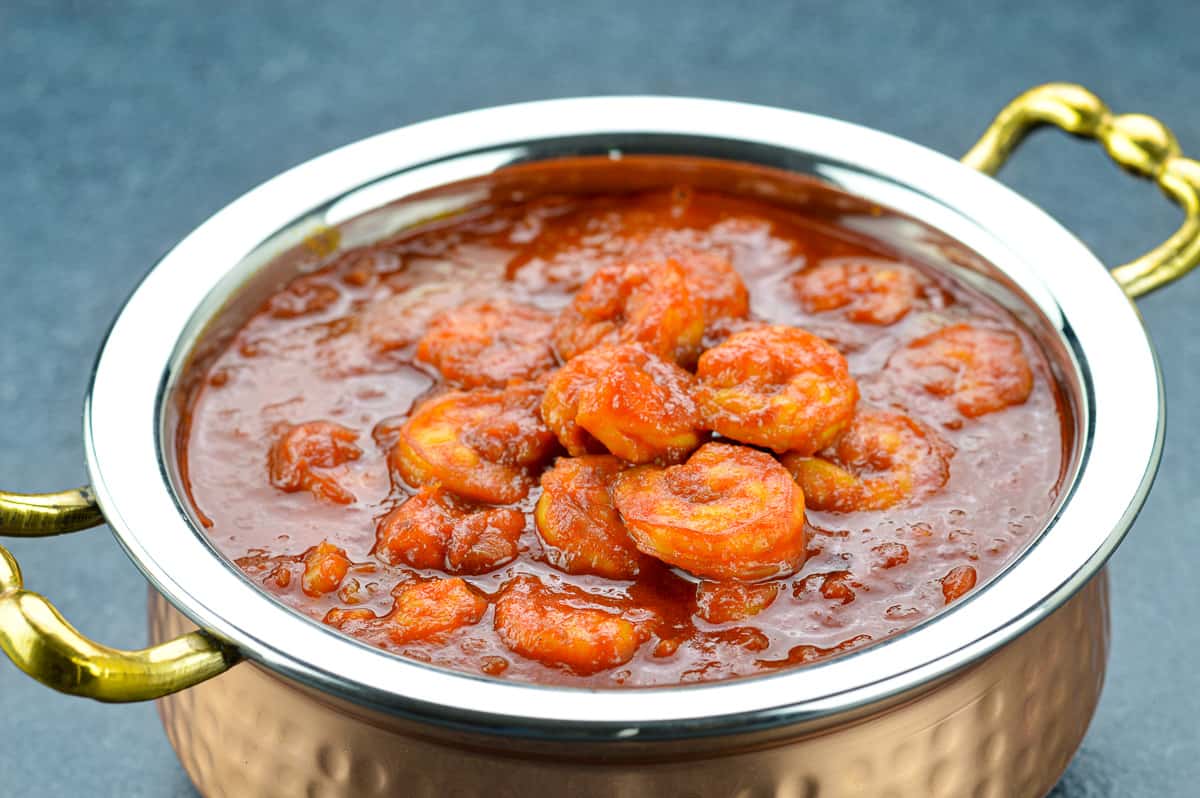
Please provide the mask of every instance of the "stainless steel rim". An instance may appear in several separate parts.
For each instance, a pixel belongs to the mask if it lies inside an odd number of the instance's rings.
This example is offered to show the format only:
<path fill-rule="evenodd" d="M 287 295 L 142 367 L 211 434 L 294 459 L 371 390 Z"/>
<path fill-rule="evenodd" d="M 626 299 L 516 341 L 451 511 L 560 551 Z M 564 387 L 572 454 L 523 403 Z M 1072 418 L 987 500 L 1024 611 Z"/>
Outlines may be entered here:
<path fill-rule="evenodd" d="M 117 537 L 153 585 L 194 622 L 237 645 L 245 655 L 282 674 L 348 699 L 428 721 L 511 734 L 600 739 L 674 738 L 752 730 L 831 715 L 912 690 L 970 662 L 1034 625 L 1081 587 L 1112 553 L 1143 503 L 1160 456 L 1163 427 L 1162 394 L 1157 362 L 1135 309 L 1087 248 L 1036 206 L 997 183 L 938 153 L 880 132 L 819 116 L 744 104 L 684 98 L 615 97 L 558 100 L 501 107 L 438 119 L 365 139 L 298 166 L 246 194 L 196 229 L 155 266 L 116 319 L 99 357 L 85 411 L 85 449 L 96 495 Z M 689 687 L 603 691 L 541 687 L 488 680 L 405 661 L 333 632 L 271 600 L 214 552 L 179 504 L 169 478 L 161 438 L 165 404 L 190 346 L 210 318 L 256 268 L 320 224 L 331 224 L 421 189 L 487 173 L 508 163 L 567 153 L 609 152 L 664 151 L 752 160 L 802 171 L 912 216 L 956 238 L 997 266 L 1024 290 L 1059 333 L 1075 359 L 1084 394 L 1085 465 L 1049 529 L 1006 573 L 933 622 L 836 661 L 766 677 Z"/>

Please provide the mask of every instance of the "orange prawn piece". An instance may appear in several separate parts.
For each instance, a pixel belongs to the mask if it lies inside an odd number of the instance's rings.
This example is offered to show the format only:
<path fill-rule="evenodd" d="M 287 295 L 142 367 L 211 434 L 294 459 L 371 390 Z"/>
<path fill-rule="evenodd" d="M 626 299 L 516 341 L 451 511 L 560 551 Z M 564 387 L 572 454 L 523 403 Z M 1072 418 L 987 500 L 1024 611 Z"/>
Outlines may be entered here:
<path fill-rule="evenodd" d="M 332 609 L 325 615 L 324 622 L 352 635 L 361 635 L 372 632 L 383 632 L 395 645 L 431 639 L 479 622 L 488 608 L 488 601 L 461 578 L 438 578 L 424 581 L 402 583 L 393 590 L 394 601 L 391 611 L 383 616 L 376 616 L 368 609 Z"/>
<path fill-rule="evenodd" d="M 727 257 L 717 253 L 694 250 L 686 250 L 677 254 L 675 260 L 683 269 L 688 289 L 693 299 L 699 302 L 702 308 L 706 325 L 710 325 L 721 319 L 742 319 L 750 313 L 749 290 Z"/>
<path fill-rule="evenodd" d="M 718 624 L 740 621 L 754 616 L 767 609 L 775 600 L 781 591 L 781 584 L 777 582 L 754 583 L 701 581 L 697 586 L 696 595 L 697 615 L 709 623 Z"/>
<path fill-rule="evenodd" d="M 340 485 L 335 476 L 329 471 L 359 458 L 363 452 L 354 442 L 358 436 L 356 432 L 338 424 L 326 421 L 312 421 L 290 427 L 273 445 L 268 456 L 268 466 L 270 481 L 275 487 L 288 493 L 308 490 L 319 499 L 338 504 L 349 504 L 355 501 L 354 495 Z"/>
<path fill-rule="evenodd" d="M 423 569 L 442 569 L 450 573 L 475 574 L 486 573 L 514 560 L 518 554 L 520 537 L 525 527 L 525 514 L 513 508 L 474 507 L 458 500 L 442 488 L 426 486 L 383 518 L 377 527 L 377 543 L 372 553 L 387 564 L 404 564 Z"/>
<path fill-rule="evenodd" d="M 601 267 L 578 291 L 571 304 L 562 311 L 555 323 L 552 336 L 555 349 L 562 360 L 569 360 L 597 346 L 636 343 L 670 361 L 695 355 L 703 334 L 705 320 L 703 306 L 690 294 L 685 271 L 677 261 L 669 259 L 664 261 L 640 261 Z"/>
<path fill-rule="evenodd" d="M 644 553 L 705 579 L 750 581 L 784 575 L 798 570 L 806 558 L 805 508 L 803 494 L 786 470 L 773 457 L 751 448 L 721 443 L 708 443 L 695 452 L 685 464 L 666 468 L 644 466 L 619 474 L 613 488 L 614 502 L 636 547 Z"/>
<path fill-rule="evenodd" d="M 598 606 L 598 598 L 578 588 L 567 586 L 551 590 L 532 577 L 522 577 L 511 583 L 496 600 L 494 621 L 495 629 L 506 646 L 516 653 L 549 666 L 565 668 L 581 675 L 588 675 L 620 665 L 630 660 L 649 636 L 632 622 Z"/>
<path fill-rule="evenodd" d="M 834 446 L 812 458 L 791 453 L 783 456 L 783 462 L 803 490 L 808 506 L 813 509 L 843 512 L 886 509 L 901 503 L 918 500 L 940 490 L 948 481 L 953 448 L 930 429 L 901 414 L 872 408 L 861 408 L 846 432 Z"/>
<path fill-rule="evenodd" d="M 304 554 L 304 569 L 301 582 L 303 593 L 313 597 L 318 597 L 338 590 L 351 565 L 345 550 L 335 546 L 327 541 L 323 541 Z"/>
<path fill-rule="evenodd" d="M 482 389 L 469 392 L 454 392 L 433 398 L 420 405 L 399 431 L 397 440 L 389 455 L 390 466 L 409 484 L 415 486 L 440 484 L 460 495 L 476 501 L 509 504 L 523 499 L 534 483 L 533 469 L 545 462 L 554 451 L 554 435 L 542 422 L 537 412 L 542 390 L 534 384 L 518 384 L 502 390 Z"/>
<path fill-rule="evenodd" d="M 628 462 L 643 463 L 659 459 L 677 462 L 700 444 L 701 420 L 692 397 L 693 379 L 686 371 L 634 345 L 597 347 L 588 351 L 570 361 L 550 377 L 541 406 L 542 417 L 571 454 L 580 455 L 605 449 Z"/>
<path fill-rule="evenodd" d="M 961 415 L 972 418 L 1024 403 L 1032 391 L 1033 375 L 1018 335 L 1010 331 L 983 328 L 961 323 L 949 326 L 913 341 L 892 356 L 886 367 L 891 371 L 910 376 L 928 392 L 936 396 L 952 398 Z"/>
<path fill-rule="evenodd" d="M 445 379 L 465 387 L 502 387 L 513 380 L 529 380 L 553 369 L 556 362 L 548 340 L 554 316 L 536 308 L 506 300 L 483 300 L 469 303 L 436 316 L 417 345 L 416 358 L 435 366 Z"/>
<path fill-rule="evenodd" d="M 853 576 L 850 571 L 841 570 L 828 573 L 822 575 L 819 591 L 823 598 L 836 601 L 842 604 L 852 603 L 856 597 L 855 587 L 861 588 L 862 584 L 854 580 Z"/>
<path fill-rule="evenodd" d="M 781 452 L 790 451 L 811 454 L 830 445 L 851 421 L 859 395 L 856 381 L 851 377 L 844 357 L 830 343 L 804 330 L 783 326 L 763 326 L 736 333 L 699 358 L 697 400 L 706 424 L 725 437 Z"/>
<path fill-rule="evenodd" d="M 542 494 L 535 508 L 535 522 L 540 536 L 547 546 L 547 556 L 552 565 L 570 574 L 592 574 L 615 579 L 631 579 L 640 572 L 644 557 L 633 544 L 612 500 L 610 488 L 613 481 L 627 466 L 615 457 L 604 455 L 561 458 L 541 476 Z"/>
<path fill-rule="evenodd" d="M 889 569 L 906 564 L 909 560 L 910 554 L 907 546 L 897 541 L 890 541 L 874 546 L 871 550 L 875 567 L 882 569 Z"/>
<path fill-rule="evenodd" d="M 890 325 L 907 315 L 918 297 L 920 285 L 917 273 L 911 268 L 887 261 L 842 260 L 838 259 L 800 272 L 793 277 L 793 286 L 804 309 L 811 314 L 840 310 L 849 321 L 877 325 Z"/>
<path fill-rule="evenodd" d="M 940 581 L 945 603 L 949 604 L 961 597 L 975 587 L 977 580 L 977 571 L 971 566 L 959 566 L 950 570 Z"/>

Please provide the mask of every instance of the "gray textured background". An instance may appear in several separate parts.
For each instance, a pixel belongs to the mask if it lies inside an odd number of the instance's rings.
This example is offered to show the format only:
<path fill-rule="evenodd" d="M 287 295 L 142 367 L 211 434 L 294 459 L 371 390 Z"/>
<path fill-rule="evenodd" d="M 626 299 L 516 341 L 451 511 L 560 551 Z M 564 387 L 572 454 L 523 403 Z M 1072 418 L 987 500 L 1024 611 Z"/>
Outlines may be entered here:
<path fill-rule="evenodd" d="M 1200 153 L 1200 6 L 1195 1 L 1120 3 L 1074 0 L 1035 4 L 962 2 L 890 3 L 586 3 L 392 3 L 387 8 L 349 3 L 28 3 L 0 0 L 0 483 L 8 489 L 52 490 L 84 482 L 79 419 L 90 364 L 111 317 L 155 258 L 224 203 L 277 172 L 346 141 L 428 117 L 497 103 L 569 95 L 643 92 L 711 96 L 772 104 L 841 117 L 959 155 L 1003 102 L 1028 86 L 1051 79 L 1082 81 L 1119 109 L 1151 112 L 1171 123 L 1186 149 Z M 1054 796 L 1192 796 L 1200 779 L 1200 672 L 1192 662 L 1200 646 L 1200 585 L 1193 572 L 1200 464 L 1200 375 L 1200 274 L 1140 303 L 1160 353 L 1172 412 L 1164 468 L 1143 515 L 1114 562 L 1115 645 L 1107 690 L 1083 749 Z M 106 706 L 58 696 L 26 679 L 5 660 L 0 663 L 0 795 L 193 796 L 149 706 Z M 1151 187 L 1115 173 L 1098 150 L 1045 133 L 1023 149 L 1003 179 L 1049 209 L 1109 263 L 1128 259 L 1171 232 L 1179 216 Z M 130 647 L 144 644 L 144 582 L 105 530 L 60 539 L 13 544 L 31 587 L 50 595 L 69 618 L 101 641 Z"/>

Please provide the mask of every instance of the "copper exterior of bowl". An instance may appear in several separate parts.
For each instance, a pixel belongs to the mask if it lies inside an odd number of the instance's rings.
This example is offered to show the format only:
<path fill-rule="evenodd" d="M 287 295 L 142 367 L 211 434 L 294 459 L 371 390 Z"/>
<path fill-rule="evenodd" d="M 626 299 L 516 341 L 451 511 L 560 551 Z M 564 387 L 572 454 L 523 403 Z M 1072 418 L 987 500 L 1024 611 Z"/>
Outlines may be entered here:
<path fill-rule="evenodd" d="M 1109 627 L 1107 572 L 1102 571 L 1068 602 L 1023 635 L 974 664 L 913 695 L 902 696 L 882 707 L 867 707 L 859 717 L 765 739 L 721 738 L 698 743 L 609 745 L 601 752 L 580 744 L 527 743 L 418 726 L 331 699 L 248 663 L 204 684 L 158 701 L 168 736 L 190 778 L 205 796 L 493 796 L 558 795 L 585 798 L 628 796 L 720 796 L 798 798 L 868 796 L 879 798 L 1037 798 L 1052 789 L 1082 740 L 1099 698 L 1107 662 Z M 155 644 L 195 628 L 154 591 L 149 604 L 150 636 Z"/>

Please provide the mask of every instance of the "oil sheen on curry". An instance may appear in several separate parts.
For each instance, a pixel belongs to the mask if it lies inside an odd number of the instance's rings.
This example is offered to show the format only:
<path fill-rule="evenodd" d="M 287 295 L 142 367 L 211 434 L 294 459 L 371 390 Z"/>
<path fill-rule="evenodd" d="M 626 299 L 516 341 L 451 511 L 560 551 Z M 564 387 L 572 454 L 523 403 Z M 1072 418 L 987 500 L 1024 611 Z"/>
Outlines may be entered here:
<path fill-rule="evenodd" d="M 611 179 L 603 191 L 507 192 L 368 246 L 338 252 L 280 289 L 197 373 L 181 440 L 181 465 L 197 514 L 217 547 L 278 600 L 344 633 L 408 658 L 492 677 L 572 686 L 668 685 L 759 674 L 819 661 L 884 639 L 936 614 L 1000 570 L 1040 530 L 1056 500 L 1064 464 L 1063 411 L 1048 362 L 1027 330 L 998 304 L 939 268 L 831 215 L 694 181 L 623 190 Z"/>

